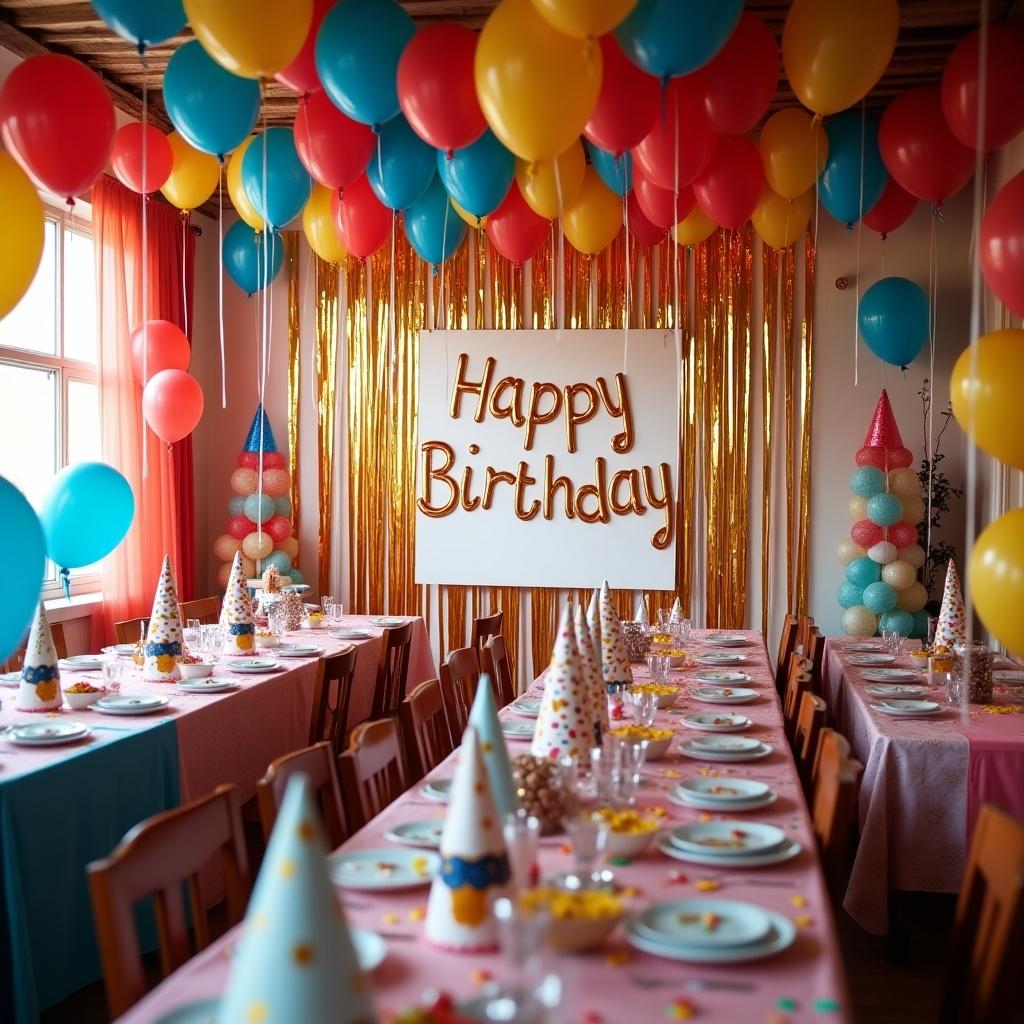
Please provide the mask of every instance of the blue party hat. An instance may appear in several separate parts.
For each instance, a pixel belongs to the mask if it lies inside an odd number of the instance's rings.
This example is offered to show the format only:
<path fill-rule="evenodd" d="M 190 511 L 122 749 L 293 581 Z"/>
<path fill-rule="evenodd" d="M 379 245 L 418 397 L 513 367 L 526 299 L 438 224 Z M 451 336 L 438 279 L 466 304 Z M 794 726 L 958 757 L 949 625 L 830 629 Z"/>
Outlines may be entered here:
<path fill-rule="evenodd" d="M 290 781 L 247 912 L 238 952 L 217 1017 L 218 1024 L 249 1024 L 253 1022 L 300 1021 L 304 1024 L 373 1024 L 377 1021 L 366 978 L 358 964 L 344 914 L 328 874 L 326 842 L 306 777 L 299 776 Z"/>
<path fill-rule="evenodd" d="M 520 805 L 515 792 L 507 749 L 501 729 L 491 683 L 488 674 L 482 674 L 479 681 L 473 705 L 469 717 L 469 723 L 475 727 L 497 812 L 502 816 L 518 810 Z"/>
<path fill-rule="evenodd" d="M 262 429 L 262 452 L 276 452 L 278 449 L 269 420 L 261 402 L 257 407 L 242 451 L 249 452 L 261 452 L 261 431 Z"/>

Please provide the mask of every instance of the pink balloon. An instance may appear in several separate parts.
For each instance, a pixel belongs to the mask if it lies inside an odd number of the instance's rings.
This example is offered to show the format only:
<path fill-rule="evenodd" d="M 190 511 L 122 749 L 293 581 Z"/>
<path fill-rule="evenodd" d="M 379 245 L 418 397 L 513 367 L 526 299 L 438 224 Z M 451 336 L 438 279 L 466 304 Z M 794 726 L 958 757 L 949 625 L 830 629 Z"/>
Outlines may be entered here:
<path fill-rule="evenodd" d="M 166 369 L 151 378 L 143 390 L 143 411 L 146 421 L 155 434 L 168 444 L 179 441 L 192 432 L 202 416 L 204 401 L 202 389 L 199 383 L 185 371 L 178 369 Z"/>
<path fill-rule="evenodd" d="M 866 519 L 856 522 L 852 527 L 850 533 L 852 540 L 860 546 L 866 549 L 871 547 L 883 539 L 883 528 Z"/>
<path fill-rule="evenodd" d="M 986 282 L 999 299 L 1018 316 L 1024 316 L 1024 171 L 1010 180 L 991 200 L 981 222 L 980 235 L 980 251 L 982 272 Z"/>
<path fill-rule="evenodd" d="M 887 539 L 898 548 L 906 547 L 917 542 L 918 536 L 917 526 L 901 521 L 887 528 L 888 534 Z"/>
<path fill-rule="evenodd" d="M 911 216 L 919 200 L 904 190 L 894 179 L 890 178 L 882 195 L 874 206 L 863 218 L 864 225 L 885 237 L 889 233 L 897 229 Z"/>
<path fill-rule="evenodd" d="M 292 525 L 290 521 L 287 517 L 280 515 L 275 515 L 263 525 L 263 529 L 272 539 L 275 543 L 279 543 L 285 540 L 291 535 L 292 529 Z"/>
<path fill-rule="evenodd" d="M 335 0 L 314 0 L 313 17 L 306 39 L 299 53 L 290 64 L 276 73 L 274 77 L 279 81 L 293 90 L 301 96 L 310 94 L 322 88 L 317 74 L 315 62 L 315 42 L 320 25 L 328 11 L 334 6 Z"/>
<path fill-rule="evenodd" d="M 129 335 L 129 341 L 133 373 L 139 384 L 143 385 L 163 370 L 172 369 L 187 371 L 190 363 L 191 347 L 187 338 L 178 326 L 166 320 L 156 319 L 137 326 Z"/>
<path fill-rule="evenodd" d="M 595 145 L 615 155 L 620 155 L 640 143 L 653 127 L 659 115 L 660 85 L 657 79 L 643 71 L 627 58 L 611 33 L 598 39 L 602 53 L 602 82 L 596 105 L 584 130 L 585 137 Z"/>
<path fill-rule="evenodd" d="M 691 186 L 682 187 L 677 198 L 671 189 L 663 189 L 653 183 L 634 164 L 633 177 L 633 190 L 640 209 L 652 224 L 667 229 L 686 218 L 692 210 L 696 202 Z"/>
<path fill-rule="evenodd" d="M 756 208 L 763 189 L 763 167 L 759 151 L 755 144 L 740 136 L 721 136 L 711 161 L 703 173 L 693 184 L 694 195 L 703 212 L 722 228 L 737 229 L 747 221 Z"/>
<path fill-rule="evenodd" d="M 639 206 L 635 192 L 630 191 L 627 200 L 627 225 L 629 232 L 641 246 L 651 246 L 660 242 L 665 236 L 666 229 L 651 222 Z"/>

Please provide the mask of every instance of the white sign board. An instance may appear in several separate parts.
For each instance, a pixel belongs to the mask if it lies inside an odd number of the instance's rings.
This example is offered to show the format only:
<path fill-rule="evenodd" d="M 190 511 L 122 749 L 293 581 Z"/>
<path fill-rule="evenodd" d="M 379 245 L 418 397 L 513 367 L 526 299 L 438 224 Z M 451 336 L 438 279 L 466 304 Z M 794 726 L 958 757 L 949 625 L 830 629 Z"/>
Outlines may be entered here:
<path fill-rule="evenodd" d="M 416 582 L 461 585 L 579 587 L 596 585 L 606 577 L 615 588 L 674 589 L 678 473 L 679 364 L 671 331 L 630 331 L 627 369 L 623 373 L 624 333 L 612 330 L 476 331 L 424 332 L 420 346 L 418 430 Z"/>

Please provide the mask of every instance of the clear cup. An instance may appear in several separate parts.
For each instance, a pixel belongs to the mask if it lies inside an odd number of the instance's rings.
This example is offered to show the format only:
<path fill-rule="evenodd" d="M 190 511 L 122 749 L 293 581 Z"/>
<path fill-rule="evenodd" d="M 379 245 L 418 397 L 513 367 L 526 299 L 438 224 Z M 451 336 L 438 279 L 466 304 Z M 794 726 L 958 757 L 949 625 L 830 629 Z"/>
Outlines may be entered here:
<path fill-rule="evenodd" d="M 120 693 L 122 681 L 124 673 L 124 666 L 119 659 L 112 659 L 102 662 L 102 672 L 103 684 L 108 696 L 116 696 Z"/>
<path fill-rule="evenodd" d="M 649 670 L 651 681 L 655 683 L 665 683 L 668 679 L 670 673 L 671 663 L 671 657 L 664 655 L 649 654 L 646 659 Z"/>
<path fill-rule="evenodd" d="M 692 621 L 688 618 L 683 618 L 678 624 L 678 630 L 677 635 L 679 640 L 684 646 L 689 643 L 692 629 Z"/>
<path fill-rule="evenodd" d="M 329 609 L 335 602 L 335 598 L 332 596 L 322 596 L 320 601 L 321 607 L 321 611 L 323 612 L 324 616 L 329 618 L 330 614 Z"/>
<path fill-rule="evenodd" d="M 632 690 L 629 695 L 633 710 L 633 718 L 637 723 L 648 727 L 653 725 L 658 707 L 658 695 L 649 691 L 641 690 Z"/>
<path fill-rule="evenodd" d="M 536 859 L 540 830 L 539 819 L 520 809 L 505 815 L 503 823 L 503 833 L 510 865 L 511 878 L 514 891 L 518 892 L 531 887 L 531 876 Z"/>
<path fill-rule="evenodd" d="M 582 889 L 603 886 L 604 882 L 599 873 L 594 871 L 594 864 L 603 853 L 606 845 L 609 832 L 609 823 L 601 814 L 586 811 L 580 814 L 568 817 L 565 822 L 565 828 L 571 842 L 574 860 L 573 870 L 565 879 L 567 886 Z"/>
<path fill-rule="evenodd" d="M 526 908 L 518 900 L 503 897 L 496 899 L 492 907 L 497 926 L 499 943 L 504 961 L 502 966 L 503 982 L 492 986 L 486 993 L 485 1019 L 489 1021 L 505 1021 L 520 1024 L 541 1024 L 548 1019 L 548 1011 L 554 1004 L 546 997 L 544 980 L 542 976 L 542 956 L 551 921 L 548 909 L 539 905 Z"/>

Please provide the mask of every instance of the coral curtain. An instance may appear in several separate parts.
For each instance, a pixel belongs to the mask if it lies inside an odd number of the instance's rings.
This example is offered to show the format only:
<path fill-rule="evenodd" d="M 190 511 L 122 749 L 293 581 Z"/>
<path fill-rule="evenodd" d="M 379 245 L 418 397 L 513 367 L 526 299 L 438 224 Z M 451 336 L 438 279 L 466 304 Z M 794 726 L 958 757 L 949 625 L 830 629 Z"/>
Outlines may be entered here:
<path fill-rule="evenodd" d="M 117 468 L 129 481 L 136 499 L 136 515 L 126 538 L 103 563 L 103 633 L 109 642 L 115 621 L 149 614 L 164 553 L 171 555 L 183 600 L 192 590 L 194 549 L 192 459 L 190 439 L 170 448 L 144 426 L 141 409 L 141 388 L 133 376 L 128 338 L 131 330 L 145 319 L 163 318 L 185 328 L 186 300 L 191 298 L 194 257 L 194 236 L 175 209 L 155 201 L 148 202 L 145 255 L 143 251 L 142 199 L 106 175 L 93 188 L 93 234 L 97 273 L 102 459 Z M 145 297 L 143 289 L 143 256 L 146 264 Z"/>

